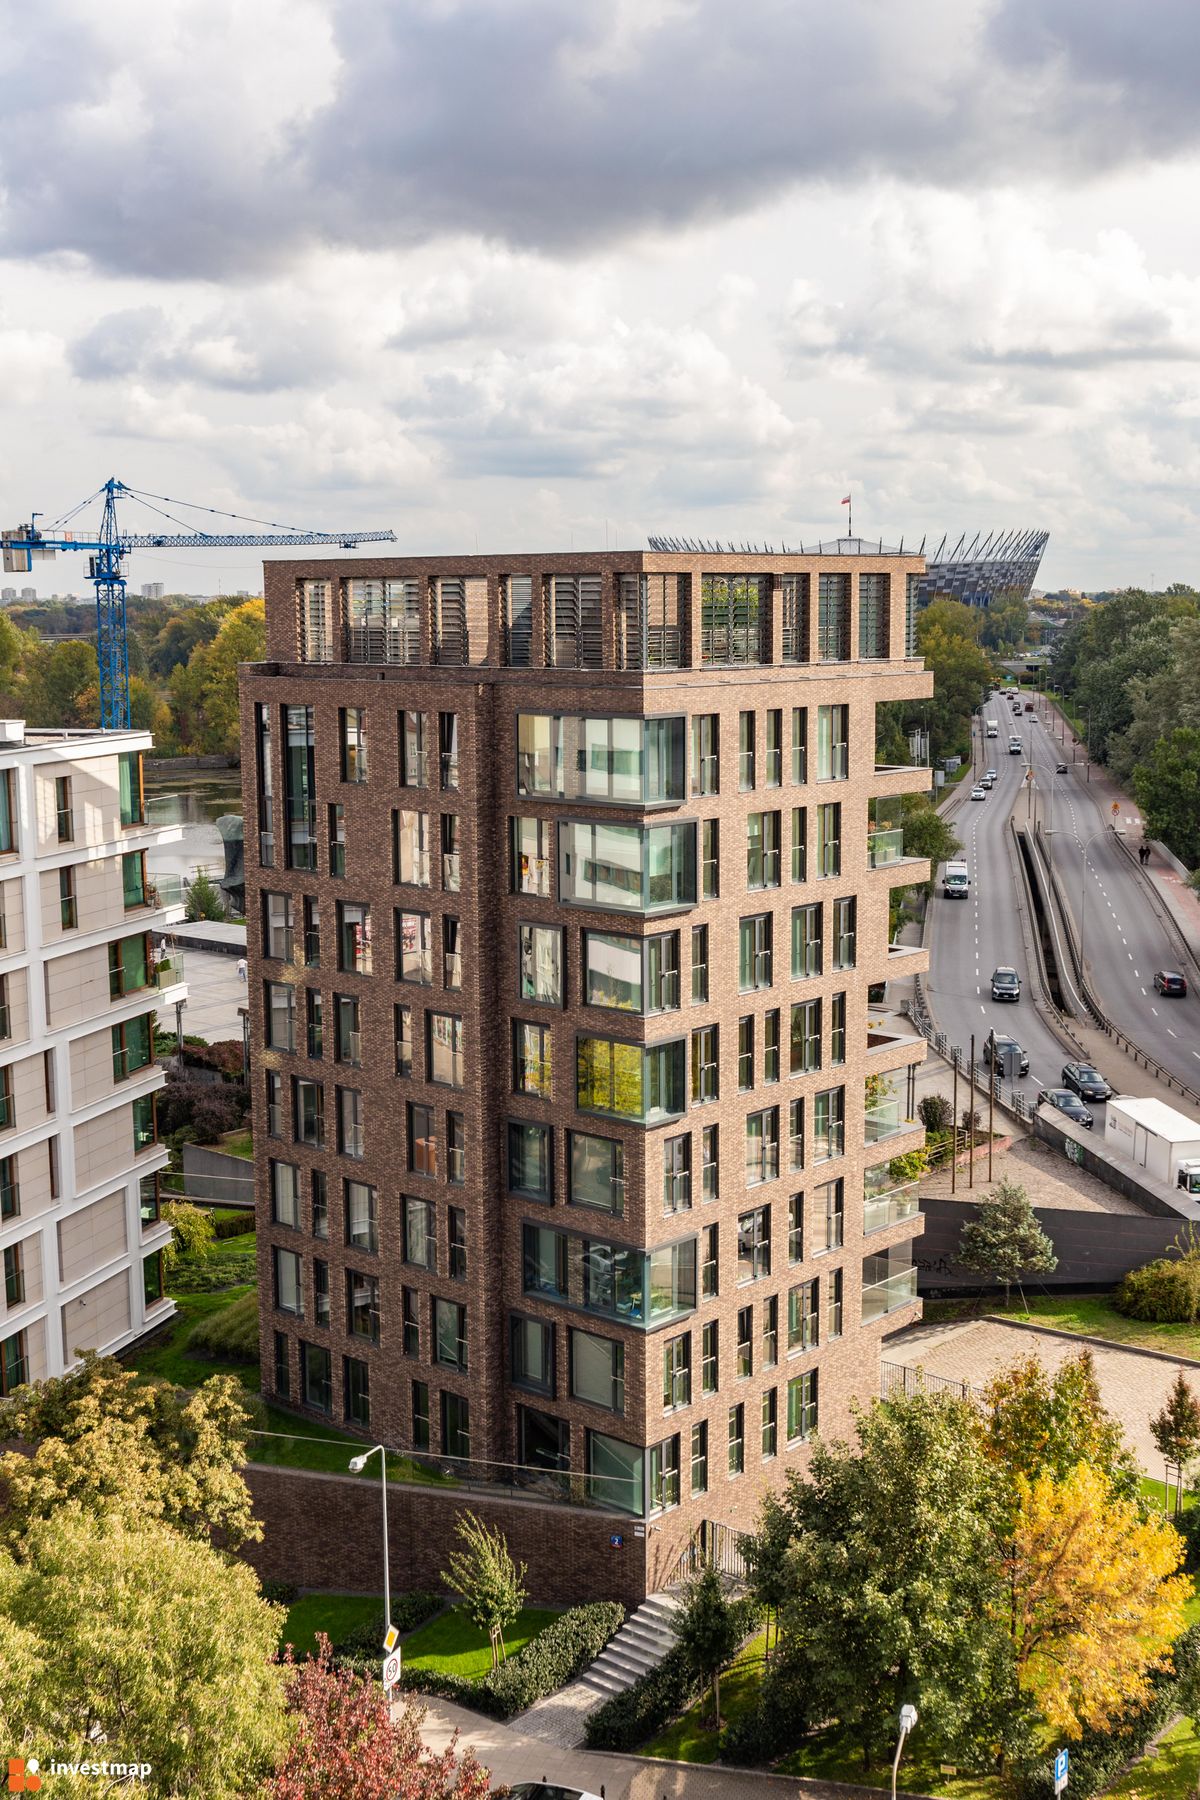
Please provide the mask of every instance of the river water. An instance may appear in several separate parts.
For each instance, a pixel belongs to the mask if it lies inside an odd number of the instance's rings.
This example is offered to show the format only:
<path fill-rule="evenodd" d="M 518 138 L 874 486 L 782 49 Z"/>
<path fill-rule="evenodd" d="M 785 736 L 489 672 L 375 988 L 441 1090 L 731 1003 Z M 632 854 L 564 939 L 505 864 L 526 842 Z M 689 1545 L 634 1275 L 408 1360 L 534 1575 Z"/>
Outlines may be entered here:
<path fill-rule="evenodd" d="M 225 870 L 224 844 L 215 822 L 222 815 L 243 813 L 239 769 L 179 773 L 172 772 L 147 774 L 145 792 L 149 816 L 162 822 L 182 822 L 182 841 L 163 845 L 150 852 L 150 872 L 190 877 L 201 868 L 217 879 Z"/>

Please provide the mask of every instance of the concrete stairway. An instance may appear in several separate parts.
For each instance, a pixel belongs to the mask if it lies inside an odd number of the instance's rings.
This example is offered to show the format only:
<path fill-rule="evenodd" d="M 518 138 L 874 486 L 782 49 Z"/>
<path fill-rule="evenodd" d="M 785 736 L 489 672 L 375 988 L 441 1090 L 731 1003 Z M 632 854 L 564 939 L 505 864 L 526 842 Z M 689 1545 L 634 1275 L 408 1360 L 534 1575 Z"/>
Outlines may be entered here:
<path fill-rule="evenodd" d="M 676 1642 L 672 1621 L 680 1606 L 679 1598 L 669 1592 L 649 1596 L 627 1619 L 599 1656 L 578 1678 L 578 1685 L 586 1685 L 595 1690 L 598 1702 L 623 1691 L 658 1664 Z"/>

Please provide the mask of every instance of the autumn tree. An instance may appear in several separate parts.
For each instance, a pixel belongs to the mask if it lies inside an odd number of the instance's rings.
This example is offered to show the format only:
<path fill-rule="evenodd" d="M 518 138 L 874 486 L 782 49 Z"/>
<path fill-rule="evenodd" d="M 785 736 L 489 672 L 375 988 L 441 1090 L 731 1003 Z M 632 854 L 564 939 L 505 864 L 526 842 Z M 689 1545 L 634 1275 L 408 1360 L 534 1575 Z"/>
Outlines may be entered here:
<path fill-rule="evenodd" d="M 284 1681 L 275 1660 L 283 1614 L 261 1596 L 250 1567 L 153 1520 L 87 1513 L 73 1502 L 29 1526 L 17 1554 L 0 1546 L 0 1738 L 9 1754 L 76 1760 L 95 1758 L 99 1741 L 108 1760 L 153 1764 L 153 1793 L 164 1800 L 205 1795 L 252 1796 L 273 1767 L 284 1735 Z"/>
<path fill-rule="evenodd" d="M 161 1217 L 172 1226 L 172 1236 L 165 1248 L 164 1260 L 170 1269 L 182 1254 L 201 1261 L 208 1256 L 214 1240 L 215 1228 L 211 1209 L 200 1207 L 186 1201 L 177 1200 L 162 1203 Z"/>
<path fill-rule="evenodd" d="M 1025 1305 L 1021 1275 L 1051 1272 L 1058 1266 L 1052 1242 L 1038 1222 L 1024 1187 L 1003 1178 L 991 1193 L 979 1202 L 976 1217 L 967 1221 L 962 1230 L 957 1259 L 962 1266 L 1004 1286 L 1006 1310 L 1009 1304 L 1011 1285 L 1016 1282 Z"/>
<path fill-rule="evenodd" d="M 319 1634 L 317 1656 L 297 1665 L 287 1652 L 286 1667 L 289 1740 L 275 1773 L 263 1791 L 263 1800 L 487 1800 L 491 1782 L 470 1748 L 458 1757 L 454 1742 L 438 1755 L 428 1754 L 419 1735 L 425 1709 L 406 1695 L 395 1713 L 378 1683 L 333 1665 L 328 1637 Z"/>
<path fill-rule="evenodd" d="M 719 1573 L 710 1563 L 690 1582 L 673 1623 L 677 1641 L 689 1668 L 697 1680 L 711 1685 L 713 1704 L 713 1729 L 720 1729 L 720 1672 L 732 1659 L 738 1647 L 737 1617 L 732 1609 Z"/>
<path fill-rule="evenodd" d="M 1177 1517 L 1182 1509 L 1182 1493 L 1185 1468 L 1200 1452 L 1200 1407 L 1180 1367 L 1162 1410 L 1150 1420 L 1150 1429 L 1160 1453 L 1168 1464 L 1174 1464 L 1177 1469 L 1174 1511 Z"/>
<path fill-rule="evenodd" d="M 1012 1481 L 1020 1474 L 1031 1480 L 1043 1472 L 1064 1480 L 1081 1461 L 1098 1470 L 1117 1495 L 1130 1500 L 1138 1494 L 1139 1471 L 1124 1441 L 1121 1427 L 1102 1404 L 1091 1351 L 1086 1347 L 1051 1374 L 1039 1358 L 1032 1354 L 999 1371 L 985 1387 L 986 1433 L 989 1452 Z"/>
<path fill-rule="evenodd" d="M 197 747 L 207 753 L 237 757 L 240 749 L 240 726 L 237 672 L 238 664 L 262 661 L 265 655 L 265 607 L 262 599 L 251 599 L 233 608 L 222 621 L 213 641 L 195 650 L 188 667 L 195 672 L 199 687 L 201 740 Z"/>
<path fill-rule="evenodd" d="M 1185 1552 L 1180 1535 L 1163 1520 L 1144 1516 L 1135 1500 L 1114 1497 L 1103 1472 L 1081 1462 L 1060 1480 L 1046 1470 L 1031 1479 L 1022 1472 L 1016 1476 L 1017 1517 L 1006 1565 L 1011 1587 L 1014 1668 L 1020 1690 L 1032 1698 L 1050 1730 L 1077 1739 L 1085 1726 L 1102 1731 L 1150 1697 L 1150 1673 L 1167 1665 L 1171 1646 L 1183 1632 L 1191 1581 L 1178 1571 Z"/>
<path fill-rule="evenodd" d="M 527 1596 L 522 1582 L 528 1566 L 523 1562 L 515 1564 L 508 1550 L 506 1538 L 500 1528 L 490 1528 L 470 1512 L 458 1516 L 455 1529 L 462 1547 L 451 1552 L 448 1569 L 442 1572 L 442 1581 L 460 1596 L 464 1613 L 482 1630 L 488 1632 L 494 1668 L 498 1667 L 503 1650 L 503 1628 L 518 1617 Z"/>
<path fill-rule="evenodd" d="M 73 1373 L 18 1390 L 0 1405 L 0 1439 L 20 1446 L 0 1456 L 0 1540 L 16 1548 L 33 1525 L 72 1505 L 93 1514 L 122 1515 L 134 1522 L 158 1521 L 207 1544 L 214 1530 L 231 1549 L 262 1536 L 242 1474 L 251 1415 L 241 1386 L 233 1376 L 214 1376 L 191 1394 L 144 1381 L 112 1359 L 85 1352 Z"/>

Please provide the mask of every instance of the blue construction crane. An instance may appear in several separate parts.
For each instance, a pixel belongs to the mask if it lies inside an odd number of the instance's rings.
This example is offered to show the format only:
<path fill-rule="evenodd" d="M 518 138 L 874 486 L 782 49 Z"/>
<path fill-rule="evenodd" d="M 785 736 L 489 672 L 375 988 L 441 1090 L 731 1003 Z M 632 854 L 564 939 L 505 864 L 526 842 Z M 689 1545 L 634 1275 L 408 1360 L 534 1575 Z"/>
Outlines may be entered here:
<path fill-rule="evenodd" d="M 58 550 L 89 552 L 89 576 L 96 590 L 98 658 L 101 724 L 104 729 L 128 728 L 130 721 L 129 681 L 123 559 L 132 550 L 266 546 L 287 547 L 331 545 L 349 549 L 366 542 L 395 542 L 393 531 L 331 532 L 307 531 L 135 490 L 113 477 L 93 494 L 43 529 L 35 525 L 40 513 L 32 513 L 29 524 L 0 533 L 5 573 L 29 573 L 34 561 L 51 560 Z M 212 533 L 191 528 L 179 533 L 133 533 L 119 529 L 116 510 L 117 495 L 136 500 L 175 525 L 189 526 L 154 502 L 269 528 L 267 533 Z M 96 536 L 65 529 L 67 523 L 103 496 L 102 520 Z"/>

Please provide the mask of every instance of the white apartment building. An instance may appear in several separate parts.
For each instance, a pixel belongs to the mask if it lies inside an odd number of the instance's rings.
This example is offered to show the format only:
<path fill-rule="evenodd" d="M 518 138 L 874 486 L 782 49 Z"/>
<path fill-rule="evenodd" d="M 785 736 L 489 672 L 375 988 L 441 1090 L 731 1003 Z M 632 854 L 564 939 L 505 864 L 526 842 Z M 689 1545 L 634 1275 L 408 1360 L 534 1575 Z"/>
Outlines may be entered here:
<path fill-rule="evenodd" d="M 146 872 L 147 851 L 181 836 L 180 828 L 147 823 L 141 764 L 152 743 L 148 732 L 27 729 L 22 720 L 0 720 L 0 1391 L 68 1369 L 83 1349 L 117 1352 L 174 1309 L 164 1290 L 162 1253 L 171 1231 L 159 1216 L 158 1174 L 168 1157 L 158 1138 L 155 1096 L 165 1077 L 154 1056 L 154 1014 L 172 1026 L 175 1004 L 186 996 L 179 953 L 155 952 L 152 934 L 167 918 Z"/>

